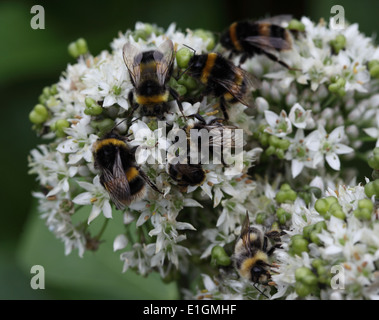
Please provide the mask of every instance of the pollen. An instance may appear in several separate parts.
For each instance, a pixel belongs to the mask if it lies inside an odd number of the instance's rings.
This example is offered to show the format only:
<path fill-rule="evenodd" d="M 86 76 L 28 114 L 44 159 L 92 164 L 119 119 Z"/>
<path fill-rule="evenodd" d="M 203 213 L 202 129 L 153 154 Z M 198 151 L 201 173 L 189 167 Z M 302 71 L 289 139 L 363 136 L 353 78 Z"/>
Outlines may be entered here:
<path fill-rule="evenodd" d="M 90 201 L 91 203 L 95 203 L 98 199 L 95 197 L 91 198 Z"/>

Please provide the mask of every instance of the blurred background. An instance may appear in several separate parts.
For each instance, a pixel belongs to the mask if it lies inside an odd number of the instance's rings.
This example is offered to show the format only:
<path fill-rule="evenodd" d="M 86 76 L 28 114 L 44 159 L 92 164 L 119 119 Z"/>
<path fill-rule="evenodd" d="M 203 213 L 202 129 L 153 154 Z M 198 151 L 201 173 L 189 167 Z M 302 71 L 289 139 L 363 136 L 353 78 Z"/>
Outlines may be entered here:
<path fill-rule="evenodd" d="M 93 55 L 97 55 L 101 50 L 109 49 L 109 44 L 118 32 L 133 29 L 136 21 L 154 23 L 166 29 L 171 22 L 176 22 L 178 28 L 202 28 L 217 32 L 223 30 L 233 21 L 248 18 L 260 18 L 267 15 L 290 14 L 299 19 L 303 14 L 317 21 L 321 16 L 327 20 L 331 15 L 330 10 L 335 3 L 345 8 L 345 16 L 348 21 L 359 23 L 360 31 L 371 37 L 379 28 L 377 16 L 379 9 L 379 1 L 362 0 L 358 1 L 350 0 L 335 1 L 321 0 L 267 1 L 211 0 L 201 0 L 181 1 L 177 0 L 75 1 L 71 0 L 59 1 L 13 1 L 1 0 L 0 5 L 0 83 L 1 111 L 5 113 L 1 117 L 1 167 L 0 278 L 0 299 L 175 299 L 179 297 L 175 284 L 163 284 L 157 275 L 152 274 L 144 278 L 135 275 L 132 271 L 121 273 L 122 267 L 118 252 L 113 252 L 111 243 L 103 243 L 97 253 L 88 252 L 80 259 L 76 251 L 65 257 L 63 244 L 49 232 L 40 218 L 31 194 L 32 190 L 36 190 L 35 176 L 28 176 L 27 157 L 31 149 L 42 143 L 31 129 L 28 114 L 37 102 L 43 88 L 57 82 L 62 71 L 66 69 L 67 64 L 76 62 L 67 53 L 67 45 L 81 36 L 85 38 Z M 32 18 L 31 7 L 38 4 L 45 8 L 45 30 L 33 30 L 29 24 Z M 32 276 L 30 268 L 34 265 L 42 265 L 45 270 L 45 290 L 33 290 L 30 285 Z M 108 232 L 117 234 L 117 230 L 106 230 Z"/>

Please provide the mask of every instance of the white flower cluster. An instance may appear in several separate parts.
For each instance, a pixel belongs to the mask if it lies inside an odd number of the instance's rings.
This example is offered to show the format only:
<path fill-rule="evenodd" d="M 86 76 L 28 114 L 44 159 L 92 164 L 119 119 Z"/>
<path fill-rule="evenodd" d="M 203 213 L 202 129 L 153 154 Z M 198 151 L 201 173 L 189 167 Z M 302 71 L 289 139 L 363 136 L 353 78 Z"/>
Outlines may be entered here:
<path fill-rule="evenodd" d="M 167 165 L 158 161 L 161 151 L 165 152 L 173 143 L 157 124 L 157 119 L 134 115 L 130 125 L 123 121 L 131 112 L 128 95 L 134 89 L 124 62 L 122 49 L 127 40 L 142 51 L 157 47 L 170 38 L 176 51 L 187 46 L 199 53 L 214 51 L 227 54 L 211 33 L 203 30 L 178 31 L 173 23 L 166 31 L 145 23 L 137 23 L 134 30 L 128 30 L 112 41 L 110 50 L 93 56 L 88 52 L 80 56 L 75 64 L 69 65 L 56 84 L 44 90 L 31 118 L 37 132 L 48 141 L 31 151 L 29 159 L 30 173 L 37 175 L 42 190 L 33 194 L 39 201 L 39 209 L 49 229 L 64 242 L 66 255 L 76 248 L 82 257 L 86 250 L 96 250 L 100 243 L 102 234 L 93 235 L 87 227 L 102 214 L 105 226 L 110 227 L 113 215 L 123 214 L 125 231 L 114 239 L 114 250 L 120 250 L 125 272 L 130 268 L 143 275 L 157 270 L 165 280 L 186 276 L 189 280 L 203 278 L 197 294 L 185 290 L 185 296 L 209 299 L 299 298 L 326 299 L 377 299 L 379 295 L 379 238 L 378 209 L 374 195 L 367 195 L 354 178 L 360 171 L 348 162 L 355 156 L 367 160 L 367 152 L 379 144 L 379 76 L 370 70 L 373 61 L 379 61 L 379 50 L 370 39 L 359 32 L 357 24 L 348 25 L 344 30 L 333 30 L 323 21 L 315 23 L 304 17 L 298 23 L 302 30 L 292 30 L 292 49 L 278 54 L 291 69 L 284 68 L 261 54 L 250 58 L 240 66 L 261 80 L 261 86 L 251 94 L 255 101 L 252 109 L 240 103 L 228 106 L 229 124 L 244 130 L 243 168 L 238 173 L 223 164 L 202 164 L 206 177 L 202 184 L 183 189 L 168 172 Z M 94 167 L 93 144 L 116 126 L 117 131 L 126 136 L 130 147 L 143 147 L 136 160 L 162 194 L 147 186 L 145 196 L 133 202 L 122 212 L 116 210 L 108 193 L 101 183 L 98 169 Z M 252 222 L 269 227 L 276 226 L 283 231 L 282 248 L 276 249 L 272 257 L 271 285 L 254 284 L 238 277 L 230 259 L 247 210 Z M 199 114 L 208 121 L 214 119 L 217 98 L 200 94 L 181 97 L 184 116 Z M 169 130 L 174 131 L 198 120 L 185 119 L 174 99 L 165 118 Z M 343 277 L 337 289 L 331 287 L 332 278 L 331 267 L 342 266 Z M 361 200 L 372 203 L 371 216 L 364 219 L 357 213 Z M 84 207 L 91 208 L 85 220 L 77 222 L 75 215 Z M 220 247 L 224 249 L 225 257 L 218 257 L 213 254 Z M 179 71 L 175 60 L 174 73 Z"/>

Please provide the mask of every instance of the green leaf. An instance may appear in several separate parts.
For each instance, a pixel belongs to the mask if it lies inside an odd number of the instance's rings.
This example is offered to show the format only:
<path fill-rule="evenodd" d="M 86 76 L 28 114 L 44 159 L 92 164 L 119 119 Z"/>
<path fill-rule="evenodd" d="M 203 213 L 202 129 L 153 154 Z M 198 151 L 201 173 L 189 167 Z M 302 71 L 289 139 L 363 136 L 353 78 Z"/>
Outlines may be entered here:
<path fill-rule="evenodd" d="M 44 222 L 39 216 L 38 210 L 34 208 L 30 214 L 30 218 L 25 227 L 25 231 L 21 240 L 21 244 L 17 253 L 23 269 L 28 273 L 33 265 L 42 265 L 45 270 L 45 290 L 47 294 L 50 288 L 59 289 L 66 294 L 68 299 L 144 299 L 148 300 L 161 299 L 178 299 L 178 293 L 175 282 L 167 284 L 162 282 L 158 273 L 151 274 L 146 277 L 139 276 L 132 270 L 122 273 L 123 263 L 120 259 L 120 251 L 113 253 L 113 241 L 116 235 L 121 233 L 123 229 L 122 214 L 117 211 L 113 213 L 113 218 L 109 222 L 103 238 L 105 241 L 96 252 L 86 252 L 81 259 L 75 250 L 65 257 L 63 243 L 50 232 Z M 100 229 L 105 218 L 99 217 L 90 225 L 95 229 Z M 88 210 L 81 210 L 80 215 L 88 215 Z"/>

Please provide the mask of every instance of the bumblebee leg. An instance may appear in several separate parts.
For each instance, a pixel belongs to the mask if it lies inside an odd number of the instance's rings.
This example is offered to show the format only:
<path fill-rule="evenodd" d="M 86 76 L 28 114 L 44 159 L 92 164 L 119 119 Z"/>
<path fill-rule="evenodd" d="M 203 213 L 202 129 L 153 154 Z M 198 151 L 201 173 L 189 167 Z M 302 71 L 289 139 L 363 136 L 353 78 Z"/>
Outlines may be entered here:
<path fill-rule="evenodd" d="M 267 253 L 268 256 L 271 256 L 275 250 L 275 249 L 280 248 L 281 248 L 281 243 L 280 243 L 273 245 Z"/>
<path fill-rule="evenodd" d="M 157 188 L 157 187 L 141 169 L 139 168 L 138 170 L 140 175 L 151 188 L 157 192 L 161 194 L 165 194 Z"/>
<path fill-rule="evenodd" d="M 206 121 L 200 114 L 196 113 L 197 114 L 193 114 L 187 117 L 193 117 L 200 121 L 201 122 L 205 124 L 206 124 Z"/>
<path fill-rule="evenodd" d="M 249 54 L 245 53 L 240 57 L 239 64 L 239 68 L 241 65 L 242 64 L 247 60 L 248 56 L 248 55 Z"/>
<path fill-rule="evenodd" d="M 224 119 L 225 121 L 229 120 L 229 116 L 226 109 L 226 102 L 224 97 L 222 96 L 221 95 L 220 102 L 220 109 L 222 110 L 224 117 Z"/>
<path fill-rule="evenodd" d="M 271 53 L 261 49 L 261 53 L 267 56 L 267 57 L 275 62 L 279 63 L 281 65 L 290 70 L 299 70 L 297 69 L 291 68 L 290 66 L 281 60 L 275 55 Z"/>
<path fill-rule="evenodd" d="M 134 103 L 134 96 L 133 91 L 130 91 L 128 95 L 128 100 L 131 110 L 128 116 L 128 118 L 131 118 L 134 112 L 139 106 L 137 103 Z"/>
<path fill-rule="evenodd" d="M 272 230 L 270 231 L 266 233 L 265 232 L 265 236 L 266 236 L 271 239 L 275 241 L 276 242 L 280 242 L 281 240 L 280 236 L 283 234 L 279 231 L 277 230 Z"/>
<path fill-rule="evenodd" d="M 262 292 L 257 286 L 257 284 L 255 281 L 253 284 L 254 287 L 257 291 L 268 299 L 269 297 Z"/>
<path fill-rule="evenodd" d="M 180 98 L 178 92 L 171 88 L 169 88 L 169 91 L 172 96 L 176 101 L 178 105 L 179 109 L 183 116 L 186 121 L 187 119 L 188 118 L 184 115 L 183 108 L 182 104 L 179 98 Z"/>

